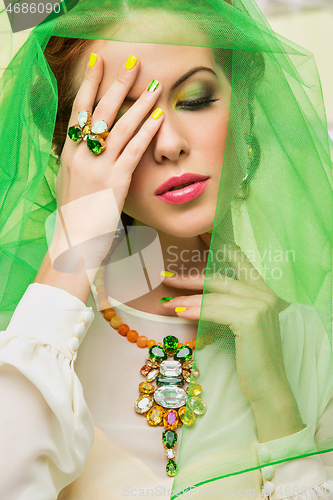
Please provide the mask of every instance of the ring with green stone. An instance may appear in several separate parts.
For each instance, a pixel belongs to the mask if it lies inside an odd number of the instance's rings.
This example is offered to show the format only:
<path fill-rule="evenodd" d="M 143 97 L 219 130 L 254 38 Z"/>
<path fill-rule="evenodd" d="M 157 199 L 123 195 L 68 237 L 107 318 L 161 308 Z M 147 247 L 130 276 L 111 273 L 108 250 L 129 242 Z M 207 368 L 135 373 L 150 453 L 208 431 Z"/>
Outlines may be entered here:
<path fill-rule="evenodd" d="M 93 125 L 91 123 L 91 113 L 87 111 L 80 111 L 78 115 L 78 123 L 75 125 L 68 128 L 68 137 L 75 142 L 79 142 L 82 138 L 87 144 L 88 148 L 93 154 L 98 155 L 102 153 L 106 149 L 106 145 L 105 140 L 109 134 L 108 126 L 104 120 L 100 120 Z"/>

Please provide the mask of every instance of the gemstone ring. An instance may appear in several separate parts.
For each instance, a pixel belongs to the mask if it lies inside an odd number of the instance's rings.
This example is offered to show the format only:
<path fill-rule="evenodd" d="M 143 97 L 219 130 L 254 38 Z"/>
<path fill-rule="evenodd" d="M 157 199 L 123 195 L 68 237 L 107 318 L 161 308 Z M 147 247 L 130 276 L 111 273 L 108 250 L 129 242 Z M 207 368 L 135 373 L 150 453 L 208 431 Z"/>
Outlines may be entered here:
<path fill-rule="evenodd" d="M 88 148 L 93 154 L 98 155 L 102 153 L 106 149 L 106 145 L 105 140 L 109 133 L 108 126 L 104 120 L 100 120 L 93 125 L 91 123 L 91 113 L 87 111 L 80 111 L 78 114 L 78 124 L 75 125 L 68 128 L 68 135 L 73 142 L 77 142 L 83 139 L 87 144 Z"/>

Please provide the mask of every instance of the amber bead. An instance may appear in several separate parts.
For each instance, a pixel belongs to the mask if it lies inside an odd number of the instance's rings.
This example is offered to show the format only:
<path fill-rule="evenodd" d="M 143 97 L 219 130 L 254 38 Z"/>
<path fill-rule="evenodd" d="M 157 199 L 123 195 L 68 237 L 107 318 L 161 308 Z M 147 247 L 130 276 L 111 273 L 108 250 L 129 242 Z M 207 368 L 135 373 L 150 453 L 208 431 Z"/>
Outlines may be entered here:
<path fill-rule="evenodd" d="M 138 332 L 135 330 L 129 330 L 127 333 L 127 338 L 130 342 L 135 343 L 137 340 L 139 336 Z"/>
<path fill-rule="evenodd" d="M 113 308 L 109 308 L 104 310 L 104 318 L 110 321 L 112 318 L 116 316 L 116 312 Z"/>
<path fill-rule="evenodd" d="M 148 343 L 148 338 L 145 336 L 139 336 L 136 341 L 138 346 L 141 348 L 143 348 L 147 347 Z"/>
<path fill-rule="evenodd" d="M 101 292 L 97 294 L 97 298 L 99 300 L 97 301 L 108 300 L 108 294 L 105 292 Z"/>
<path fill-rule="evenodd" d="M 130 329 L 128 325 L 126 324 L 121 324 L 118 328 L 118 333 L 123 336 L 126 337 L 127 335 L 127 333 Z"/>
<path fill-rule="evenodd" d="M 105 292 L 105 286 L 101 285 L 100 285 L 96 287 L 96 292 L 99 293 Z"/>
<path fill-rule="evenodd" d="M 185 345 L 186 346 L 191 347 L 189 348 L 193 349 L 193 345 L 192 342 L 186 342 Z"/>
<path fill-rule="evenodd" d="M 100 278 L 96 278 L 98 279 L 95 279 L 95 285 L 96 287 L 100 285 L 103 285 L 104 287 L 104 279 Z"/>
<path fill-rule="evenodd" d="M 178 343 L 177 350 L 180 346 L 181 347 L 185 344 L 181 343 Z"/>
<path fill-rule="evenodd" d="M 213 343 L 214 341 L 214 335 L 212 333 L 208 332 L 207 332 L 203 335 L 203 339 L 204 343 L 208 345 Z"/>
<path fill-rule="evenodd" d="M 196 341 L 195 346 L 197 350 L 201 350 L 204 346 L 204 342 L 202 338 L 200 337 L 201 338 L 197 338 Z"/>
<path fill-rule="evenodd" d="M 149 347 L 147 348 L 153 347 L 151 346 L 156 345 L 156 341 L 151 339 L 152 340 L 148 340 L 147 346 Z"/>
<path fill-rule="evenodd" d="M 104 310 L 112 307 L 111 306 L 111 305 L 109 301 L 107 300 L 102 300 L 99 304 L 99 310 Z"/>
<path fill-rule="evenodd" d="M 115 316 L 110 320 L 110 324 L 112 328 L 117 329 L 121 326 L 122 322 L 121 318 L 116 316 Z"/>

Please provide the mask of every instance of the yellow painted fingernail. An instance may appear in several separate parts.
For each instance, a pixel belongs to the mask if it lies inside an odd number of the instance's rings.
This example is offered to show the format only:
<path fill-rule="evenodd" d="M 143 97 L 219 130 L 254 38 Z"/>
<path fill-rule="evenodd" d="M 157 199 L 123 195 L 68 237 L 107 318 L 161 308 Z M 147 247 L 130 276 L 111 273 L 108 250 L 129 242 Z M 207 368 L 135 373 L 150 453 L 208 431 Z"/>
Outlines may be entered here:
<path fill-rule="evenodd" d="M 96 54 L 92 52 L 89 59 L 89 68 L 95 67 L 94 66 L 97 60 L 97 54 Z"/>
<path fill-rule="evenodd" d="M 125 69 L 130 70 L 134 68 L 136 64 L 137 60 L 136 56 L 130 55 L 127 60 L 125 65 Z"/>
<path fill-rule="evenodd" d="M 209 234 L 212 234 L 213 233 L 213 229 L 206 232 Z"/>
<path fill-rule="evenodd" d="M 186 307 L 176 307 L 175 310 L 176 313 L 181 313 L 185 311 L 186 309 Z"/>
<path fill-rule="evenodd" d="M 167 271 L 163 271 L 159 274 L 163 277 L 171 277 L 175 275 L 175 273 Z"/>
<path fill-rule="evenodd" d="M 152 118 L 156 120 L 160 118 L 162 116 L 163 112 L 164 111 L 160 108 L 156 108 L 152 115 Z"/>

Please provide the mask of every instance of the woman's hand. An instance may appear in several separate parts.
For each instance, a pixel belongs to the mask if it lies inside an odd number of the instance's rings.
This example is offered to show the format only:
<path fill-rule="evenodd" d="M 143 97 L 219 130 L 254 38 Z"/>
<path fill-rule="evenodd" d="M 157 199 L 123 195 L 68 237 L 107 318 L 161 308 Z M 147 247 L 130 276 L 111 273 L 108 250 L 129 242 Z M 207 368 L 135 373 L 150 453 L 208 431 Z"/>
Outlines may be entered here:
<path fill-rule="evenodd" d="M 235 336 L 237 372 L 241 391 L 251 405 L 257 420 L 259 434 L 264 440 L 275 439 L 272 435 L 272 420 L 268 419 L 268 428 L 263 430 L 266 424 L 261 424 L 261 435 L 260 431 L 260 423 L 270 415 L 284 419 L 286 424 L 277 425 L 276 432 L 286 435 L 299 431 L 303 427 L 294 398 L 285 373 L 280 333 L 278 311 L 278 297 L 268 286 L 243 253 L 235 247 L 224 246 L 225 261 L 230 263 L 236 274 L 237 280 L 217 273 L 206 276 L 206 286 L 209 293 L 205 294 L 204 305 L 201 315 L 202 320 L 229 326 Z M 177 313 L 179 317 L 195 320 L 199 320 L 202 300 L 202 293 L 196 295 L 177 297 L 170 302 L 164 303 L 163 307 L 170 310 L 180 307 L 186 307 L 185 311 Z M 171 287 L 202 291 L 205 278 L 200 275 L 195 278 L 179 276 L 164 278 L 164 283 Z"/>
<path fill-rule="evenodd" d="M 85 245 L 85 262 L 92 256 L 95 262 L 88 267 L 98 266 L 106 255 L 112 243 L 113 235 L 118 223 L 125 199 L 129 189 L 133 173 L 141 158 L 163 121 L 163 114 L 159 119 L 146 118 L 161 93 L 161 84 L 154 92 L 144 91 L 140 97 L 122 117 L 116 122 L 106 140 L 106 150 L 98 156 L 91 153 L 84 140 L 76 144 L 67 136 L 61 158 L 61 165 L 57 179 L 56 189 L 58 205 L 61 209 L 62 224 L 66 227 L 71 245 L 76 245 L 89 240 L 90 245 Z M 130 71 L 123 65 L 114 81 L 100 100 L 92 115 L 91 124 L 104 120 L 111 127 L 126 96 L 136 80 L 140 66 L 139 59 Z M 83 110 L 92 111 L 103 75 L 103 60 L 99 55 L 93 68 L 87 66 L 84 79 L 74 101 L 69 126 L 76 124 L 78 120 L 78 112 Z M 55 236 L 61 238 L 59 230 Z M 62 248 L 59 243 L 56 248 Z"/>

